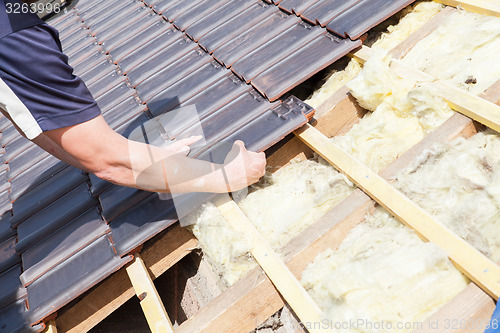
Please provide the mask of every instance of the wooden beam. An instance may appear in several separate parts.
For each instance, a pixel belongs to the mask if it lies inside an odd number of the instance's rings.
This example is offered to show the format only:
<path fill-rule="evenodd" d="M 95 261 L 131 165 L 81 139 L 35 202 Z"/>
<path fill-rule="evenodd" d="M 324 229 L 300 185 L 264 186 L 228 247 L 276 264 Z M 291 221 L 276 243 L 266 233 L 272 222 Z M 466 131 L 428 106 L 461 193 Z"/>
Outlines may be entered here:
<path fill-rule="evenodd" d="M 77 302 L 59 312 L 58 317 L 56 321 L 59 332 L 72 332 L 76 333 L 88 331 L 117 309 L 135 294 L 125 269 L 121 269 L 105 280 L 86 294 Z M 152 275 L 153 279 L 159 276 L 185 256 L 191 252 L 198 244 L 196 239 L 190 232 L 176 224 L 169 228 L 163 233 L 155 238 L 154 241 L 147 242 L 141 253 L 143 259 L 145 263 Z"/>
<path fill-rule="evenodd" d="M 321 156 L 355 183 L 367 194 L 402 222 L 416 231 L 423 239 L 434 243 L 446 251 L 450 258 L 461 271 L 490 295 L 496 299 L 500 296 L 500 267 L 446 227 L 438 222 L 434 218 L 419 207 L 381 177 L 366 166 L 343 151 L 320 132 L 307 123 L 295 133 L 301 140 L 313 149 Z"/>
<path fill-rule="evenodd" d="M 266 240 L 260 233 L 251 223 L 243 212 L 234 201 L 229 199 L 229 196 L 223 195 L 217 199 L 216 205 L 232 228 L 241 232 L 251 245 L 251 253 L 252 255 L 283 297 L 303 323 L 308 323 L 312 325 L 322 323 L 322 311 L 305 289 L 287 267 L 280 256 L 271 248 Z M 311 332 L 329 332 L 332 330 L 311 328 Z"/>
<path fill-rule="evenodd" d="M 493 103 L 459 88 L 457 88 L 445 82 L 434 79 L 432 76 L 405 64 L 397 59 L 393 59 L 390 66 L 393 71 L 400 77 L 423 82 L 419 85 L 426 86 L 430 89 L 437 95 L 441 97 L 455 110 L 493 129 L 500 133 L 500 106 Z M 365 63 L 373 54 L 373 50 L 368 47 L 364 46 L 358 51 L 351 55 L 359 61 Z"/>
<path fill-rule="evenodd" d="M 139 254 L 135 254 L 134 259 L 131 263 L 126 266 L 126 270 L 136 294 L 140 301 L 140 303 L 150 328 L 153 333 L 159 333 L 163 332 L 170 333 L 174 333 L 174 329 L 163 304 L 145 264 Z"/>
<path fill-rule="evenodd" d="M 496 0 L 433 0 L 448 6 L 459 7 L 472 12 L 493 16 L 500 17 L 500 3 Z"/>
<path fill-rule="evenodd" d="M 490 320 L 496 305 L 493 300 L 474 284 L 470 283 L 465 290 L 456 296 L 449 302 L 440 309 L 425 320 L 420 327 L 416 328 L 412 333 L 445 333 L 449 332 L 458 333 L 483 333 Z"/>

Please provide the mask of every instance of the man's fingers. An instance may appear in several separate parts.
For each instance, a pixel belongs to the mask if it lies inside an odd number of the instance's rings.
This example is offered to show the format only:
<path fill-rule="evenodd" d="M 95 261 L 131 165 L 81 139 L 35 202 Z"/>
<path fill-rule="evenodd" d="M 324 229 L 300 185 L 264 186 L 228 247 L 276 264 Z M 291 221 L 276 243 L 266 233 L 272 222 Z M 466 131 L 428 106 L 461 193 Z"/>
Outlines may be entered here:
<path fill-rule="evenodd" d="M 200 135 L 196 136 L 192 136 L 188 138 L 177 140 L 174 144 L 180 145 L 187 146 L 191 145 L 197 142 L 202 139 L 202 136 Z"/>
<path fill-rule="evenodd" d="M 174 151 L 172 152 L 182 153 L 186 155 L 190 152 L 190 148 L 189 146 L 193 144 L 202 139 L 202 136 L 194 136 L 187 138 L 178 140 L 166 147 L 169 150 Z"/>

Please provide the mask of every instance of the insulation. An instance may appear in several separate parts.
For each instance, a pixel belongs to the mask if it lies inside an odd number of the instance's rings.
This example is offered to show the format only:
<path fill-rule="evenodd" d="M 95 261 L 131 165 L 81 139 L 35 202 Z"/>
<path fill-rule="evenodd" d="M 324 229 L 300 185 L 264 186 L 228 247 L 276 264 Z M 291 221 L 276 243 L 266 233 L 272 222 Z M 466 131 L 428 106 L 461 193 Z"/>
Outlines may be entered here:
<path fill-rule="evenodd" d="M 389 50 L 395 47 L 401 42 L 431 19 L 436 14 L 444 7 L 442 5 L 432 1 L 430 2 L 421 2 L 408 6 L 403 12 L 401 20 L 395 25 L 390 25 L 385 32 L 375 37 L 376 39 L 371 47 L 375 49 L 382 49 Z M 359 74 L 361 70 L 361 65 L 355 60 L 351 60 L 345 69 L 341 70 L 333 70 L 328 76 L 324 84 L 314 92 L 312 96 L 304 102 L 314 107 L 317 107 L 336 91 Z M 371 38 L 369 32 L 369 39 Z"/>
<path fill-rule="evenodd" d="M 399 78 L 389 68 L 390 57 L 383 52 L 377 52 L 372 58 L 367 61 L 361 73 L 355 79 L 348 83 L 351 92 L 361 106 L 372 112 L 368 114 L 356 124 L 352 128 L 346 135 L 333 138 L 334 142 L 375 171 L 379 171 L 423 138 L 426 134 L 434 129 L 451 116 L 453 112 L 447 104 L 440 98 L 435 97 L 432 93 L 425 88 L 417 86 L 417 82 Z"/>
<path fill-rule="evenodd" d="M 278 250 L 350 194 L 353 188 L 352 184 L 341 174 L 321 159 L 313 160 L 295 161 L 277 171 L 273 174 L 268 174 L 258 185 L 254 186 L 252 192 L 240 202 L 239 206 L 247 216 L 250 222 L 255 226 L 274 249 Z M 249 253 L 250 247 L 241 234 L 233 230 L 227 223 L 216 207 L 211 204 L 206 205 L 188 217 L 195 224 L 192 228 L 193 232 L 198 239 L 201 247 L 211 262 L 217 274 L 221 276 L 226 285 L 231 285 L 248 272 L 255 264 Z"/>
<path fill-rule="evenodd" d="M 426 151 L 407 169 L 398 174 L 395 185 L 411 199 L 428 212 L 476 248 L 496 262 L 500 261 L 500 138 L 492 131 L 477 134 L 469 140 L 460 138 L 448 146 L 440 145 Z"/>
<path fill-rule="evenodd" d="M 414 47 L 402 61 L 451 84 L 469 91 L 474 94 L 479 94 L 497 81 L 500 76 L 500 63 L 498 59 L 500 52 L 500 18 L 461 11 L 457 11 L 451 15 L 434 31 Z"/>
<path fill-rule="evenodd" d="M 347 329 L 338 331 L 361 332 L 380 332 L 393 330 L 399 332 L 410 331 L 413 323 L 422 321 L 466 287 L 468 281 L 450 262 L 445 252 L 436 245 L 424 242 L 411 230 L 400 223 L 379 207 L 374 214 L 369 216 L 360 224 L 352 229 L 337 249 L 330 249 L 320 254 L 304 271 L 301 282 L 324 312 L 324 318 L 331 320 L 340 326 L 347 323 Z M 385 330 L 380 328 L 381 322 L 385 323 Z M 360 326 L 348 326 L 352 322 Z"/>

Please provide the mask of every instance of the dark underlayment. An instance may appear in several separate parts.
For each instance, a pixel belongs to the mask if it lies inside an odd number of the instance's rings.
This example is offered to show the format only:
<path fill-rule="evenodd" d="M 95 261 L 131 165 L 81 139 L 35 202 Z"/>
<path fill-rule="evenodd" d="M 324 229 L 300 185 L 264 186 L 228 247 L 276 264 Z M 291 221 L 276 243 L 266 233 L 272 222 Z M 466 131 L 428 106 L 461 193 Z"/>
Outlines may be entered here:
<path fill-rule="evenodd" d="M 197 124 L 191 118 L 175 117 L 158 129 L 148 125 L 150 120 L 193 105 L 205 137 L 205 144 L 192 149 L 189 156 L 221 163 L 234 141 L 242 139 L 250 150 L 264 151 L 310 119 L 315 111 L 300 100 L 288 94 L 290 90 L 361 45 L 360 37 L 374 26 L 414 1 L 406 0 L 285 0 L 270 2 L 254 0 L 81 0 L 76 5 L 47 21 L 59 30 L 63 49 L 75 71 L 86 83 L 111 127 L 128 138 L 137 127 L 146 132 L 151 142 L 189 137 Z M 0 126 L 3 163 L 0 172 L 0 332 L 40 332 L 44 327 L 43 320 L 128 263 L 134 250 L 179 219 L 172 200 L 162 200 L 158 194 L 117 186 L 64 164 L 19 135 L 6 118 L 0 118 Z M 193 193 L 182 196 L 175 203 L 186 213 L 211 198 L 210 194 Z"/>

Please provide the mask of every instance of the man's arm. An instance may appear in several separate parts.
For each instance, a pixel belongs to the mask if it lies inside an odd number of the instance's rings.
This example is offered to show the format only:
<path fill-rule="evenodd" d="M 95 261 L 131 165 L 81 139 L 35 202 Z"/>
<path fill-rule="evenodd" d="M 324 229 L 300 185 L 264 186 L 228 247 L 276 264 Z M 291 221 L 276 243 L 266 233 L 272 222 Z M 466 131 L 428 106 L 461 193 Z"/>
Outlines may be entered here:
<path fill-rule="evenodd" d="M 265 173 L 265 153 L 255 153 L 247 151 L 244 147 L 242 142 L 236 142 L 230 154 L 231 161 L 223 165 L 219 165 L 186 157 L 189 145 L 198 139 L 186 139 L 165 148 L 157 147 L 129 140 L 115 132 L 109 127 L 101 115 L 91 120 L 77 125 L 44 132 L 32 141 L 38 145 L 60 159 L 74 166 L 93 173 L 101 178 L 120 185 L 158 192 L 210 192 L 219 193 L 238 190 L 256 182 Z"/>

